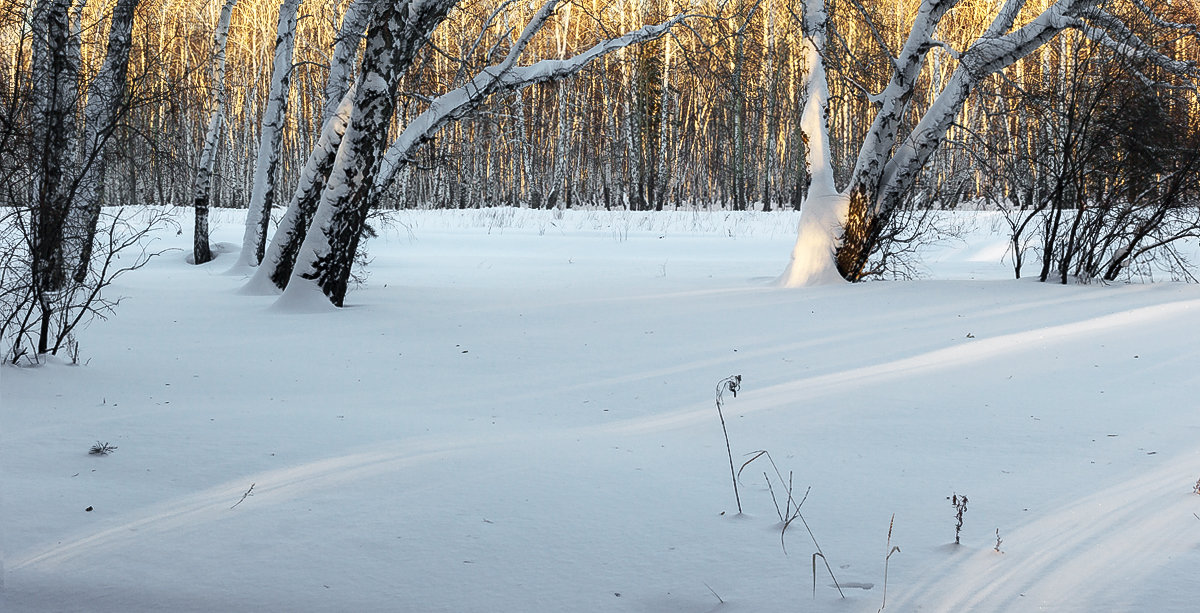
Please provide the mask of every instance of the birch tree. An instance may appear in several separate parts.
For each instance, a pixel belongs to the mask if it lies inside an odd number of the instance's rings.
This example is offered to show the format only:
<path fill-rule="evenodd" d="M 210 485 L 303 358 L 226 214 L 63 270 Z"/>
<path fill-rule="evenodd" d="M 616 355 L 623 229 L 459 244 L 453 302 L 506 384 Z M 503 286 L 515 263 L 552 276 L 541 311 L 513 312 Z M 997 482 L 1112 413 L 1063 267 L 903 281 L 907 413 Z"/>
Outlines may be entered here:
<path fill-rule="evenodd" d="M 71 201 L 69 172 L 72 167 L 75 107 L 77 100 L 78 63 L 72 58 L 70 0 L 38 0 L 32 18 L 32 138 L 35 169 L 32 199 L 34 204 L 31 247 L 33 282 L 38 294 L 43 297 L 43 312 L 49 309 L 47 294 L 60 290 L 66 282 L 66 268 L 64 258 L 64 231 Z"/>
<path fill-rule="evenodd" d="M 129 59 L 132 45 L 131 35 L 135 11 L 141 0 L 118 0 L 112 13 L 106 55 L 98 73 L 89 86 L 84 114 L 85 121 L 81 163 L 75 200 L 67 221 L 69 232 L 67 250 L 75 281 L 83 283 L 90 262 L 103 200 L 103 181 L 107 163 L 107 144 L 123 111 L 129 108 L 124 102 Z"/>
<path fill-rule="evenodd" d="M 226 0 L 220 12 L 213 39 L 213 53 L 211 113 L 193 187 L 194 224 L 193 263 L 199 266 L 212 260 L 208 219 L 214 167 L 219 136 L 225 119 L 225 89 L 226 47 L 233 8 L 237 0 Z"/>
<path fill-rule="evenodd" d="M 242 292 L 256 294 L 268 294 L 285 288 L 290 278 L 300 247 L 309 228 L 335 160 L 335 156 L 348 126 L 354 100 L 352 78 L 354 66 L 366 29 L 379 0 L 353 0 L 345 11 L 335 45 L 325 89 L 325 99 L 322 115 L 322 127 L 317 143 L 309 155 L 303 167 L 293 196 L 259 266 Z"/>
<path fill-rule="evenodd" d="M 500 63 L 484 69 L 462 86 L 437 97 L 387 148 L 386 128 L 394 109 L 396 79 L 409 67 L 417 50 L 426 43 L 432 30 L 451 8 L 454 2 L 399 3 L 396 7 L 380 7 L 369 28 L 350 124 L 340 146 L 314 218 L 303 242 L 283 299 L 303 302 L 318 294 L 336 306 L 342 306 L 368 211 L 400 167 L 409 163 L 416 148 L 430 140 L 446 124 L 472 114 L 484 100 L 498 93 L 514 91 L 535 84 L 558 80 L 574 75 L 595 59 L 637 43 L 658 38 L 670 30 L 683 16 L 601 42 L 577 56 L 559 60 L 543 60 L 522 67 L 518 62 L 533 36 L 545 26 L 558 4 L 558 0 L 549 0 L 538 10 Z"/>
<path fill-rule="evenodd" d="M 301 0 L 284 0 L 280 6 L 271 81 L 267 106 L 261 121 L 261 130 L 252 189 L 240 256 L 234 267 L 258 266 L 263 258 L 267 232 L 275 199 L 279 160 L 281 156 L 283 125 L 286 119 L 291 77 L 297 13 Z"/>
<path fill-rule="evenodd" d="M 1175 60 L 1134 34 L 1122 15 L 1145 15 L 1156 28 L 1183 29 L 1194 35 L 1195 27 L 1167 22 L 1144 0 L 1134 0 L 1121 11 L 1114 10 L 1115 3 L 1098 0 L 1058 0 L 1019 26 L 1018 21 L 1026 4 L 1025 0 L 1007 0 L 997 11 L 986 30 L 961 52 L 938 39 L 939 24 L 959 0 L 923 0 L 915 16 L 903 48 L 891 60 L 891 76 L 884 90 L 869 95 L 876 110 L 847 186 L 836 188 L 829 159 L 828 94 L 824 62 L 829 17 L 821 0 L 806 2 L 803 29 L 808 53 L 807 100 L 802 126 L 809 146 L 808 165 L 814 179 L 802 211 L 793 258 L 780 281 L 790 286 L 861 279 L 875 272 L 869 265 L 891 219 L 978 84 L 1036 50 L 1067 29 L 1076 30 L 1108 47 L 1113 54 L 1142 57 L 1166 72 L 1194 79 L 1195 65 Z M 903 126 L 919 74 L 933 48 L 944 48 L 957 62 L 948 79 L 914 125 Z M 902 126 L 909 129 L 901 140 Z"/>

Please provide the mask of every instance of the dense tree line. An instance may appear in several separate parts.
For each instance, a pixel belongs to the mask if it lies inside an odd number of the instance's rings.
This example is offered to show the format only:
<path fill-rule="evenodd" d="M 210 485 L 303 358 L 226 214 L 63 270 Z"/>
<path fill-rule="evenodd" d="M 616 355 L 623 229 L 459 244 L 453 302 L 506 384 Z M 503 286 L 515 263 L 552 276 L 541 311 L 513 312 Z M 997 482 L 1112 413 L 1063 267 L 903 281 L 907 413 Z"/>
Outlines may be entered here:
<path fill-rule="evenodd" d="M 552 58 L 610 35 L 684 11 L 702 15 L 668 37 L 606 59 L 569 81 L 524 92 L 520 98 L 494 101 L 423 149 L 415 169 L 395 179 L 386 204 L 398 206 L 469 207 L 496 205 L 629 207 L 635 209 L 687 205 L 740 209 L 798 207 L 808 181 L 799 118 L 803 102 L 804 50 L 800 22 L 804 9 L 801 0 L 732 0 L 728 2 L 575 2 L 531 44 L 531 55 Z M 107 172 L 121 202 L 184 205 L 192 200 L 193 175 L 212 110 L 212 35 L 222 3 L 197 0 L 144 0 L 138 4 L 131 53 L 131 94 L 142 99 L 114 136 L 114 148 L 127 154 Z M 213 206 L 248 207 L 269 91 L 279 5 L 277 0 L 242 0 L 232 8 L 223 123 L 213 167 Z M 853 145 L 866 132 L 872 107 L 866 92 L 878 93 L 888 78 L 887 51 L 901 48 L 919 2 L 829 1 L 832 44 L 828 51 L 832 104 L 830 116 L 835 172 L 846 181 L 858 152 Z M 303 4 L 295 35 L 294 67 L 279 163 L 281 184 L 291 186 L 319 136 L 329 61 L 346 3 L 310 0 Z M 422 111 L 427 99 L 485 63 L 503 33 L 500 24 L 479 35 L 499 2 L 461 2 L 434 34 L 417 71 L 402 78 L 393 131 Z M 1055 79 L 1072 60 L 1073 43 L 1064 39 L 1019 62 L 1002 78 L 989 79 L 968 104 L 953 142 L 982 132 L 994 141 L 1010 135 L 991 131 L 993 116 L 1009 107 L 997 89 L 1009 83 L 1038 88 Z M 994 2 L 960 2 L 938 28 L 943 47 L 931 51 L 910 106 L 918 108 L 943 87 L 955 65 L 953 54 L 981 32 Z M 948 204 L 981 194 L 983 173 L 965 156 L 940 156 L 927 181 Z M 90 1 L 79 11 L 85 73 L 98 69 L 113 1 Z M 0 61 L 10 78 L 28 69 L 28 34 L 20 25 L 35 3 L 10 4 Z M 1198 121 L 1194 91 L 1172 104 L 1194 130 Z M 1174 1 L 1169 17 L 1185 23 L 1195 19 L 1191 4 Z M 1197 44 L 1184 38 L 1173 46 L 1180 59 L 1197 59 Z M 509 4 L 502 19 L 517 22 L 528 7 Z"/>

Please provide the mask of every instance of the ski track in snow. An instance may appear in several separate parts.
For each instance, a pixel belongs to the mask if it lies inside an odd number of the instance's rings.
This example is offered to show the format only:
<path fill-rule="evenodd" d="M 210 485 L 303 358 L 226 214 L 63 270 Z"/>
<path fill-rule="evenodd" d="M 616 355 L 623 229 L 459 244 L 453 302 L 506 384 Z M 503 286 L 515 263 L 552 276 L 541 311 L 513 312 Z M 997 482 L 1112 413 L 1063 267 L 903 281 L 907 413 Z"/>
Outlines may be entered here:
<path fill-rule="evenodd" d="M 1099 491 L 1002 536 L 1012 546 L 1002 546 L 1003 555 L 990 549 L 977 551 L 964 560 L 956 555 L 926 574 L 928 580 L 905 589 L 893 587 L 897 595 L 888 601 L 888 610 L 934 612 L 1023 612 L 1028 611 L 1085 612 L 1121 609 L 1120 597 L 1167 562 L 1180 547 L 1197 500 L 1185 487 L 1200 455 L 1199 449 L 1169 461 L 1156 470 Z"/>
<path fill-rule="evenodd" d="M 737 407 L 740 415 L 796 404 L 800 400 L 835 394 L 867 384 L 875 385 L 906 376 L 952 366 L 960 366 L 1021 351 L 1096 334 L 1108 330 L 1142 324 L 1200 309 L 1200 300 L 1185 300 L 1129 310 L 1076 322 L 987 338 L 970 339 L 961 344 L 887 362 L 804 378 L 758 390 Z M 702 407 L 593 427 L 592 431 L 628 434 L 640 434 L 686 426 L 711 420 L 713 407 L 709 402 Z M 670 368 L 636 375 L 638 379 L 668 374 L 677 369 Z"/>
<path fill-rule="evenodd" d="M 1179 539 L 1178 523 L 1190 519 L 1196 500 L 1189 492 L 1179 492 L 1200 457 L 1200 449 L 1168 462 L 1156 470 L 1102 490 L 1002 536 L 1007 544 L 1004 556 L 989 549 L 947 560 L 923 583 L 896 590 L 887 608 L 902 611 L 1099 611 L 1114 591 L 1163 565 Z M 7 572 L 36 568 L 46 570 L 77 558 L 99 556 L 121 545 L 175 529 L 238 518 L 230 508 L 253 482 L 253 503 L 280 503 L 317 489 L 339 487 L 356 480 L 405 469 L 483 446 L 518 444 L 535 436 L 540 440 L 585 436 L 639 435 L 712 421 L 712 406 L 706 403 L 703 407 L 600 425 L 497 437 L 392 441 L 389 447 L 403 446 L 403 451 L 375 449 L 246 476 L 130 514 L 116 524 L 9 558 Z M 1134 309 L 1077 322 L 980 339 L 888 362 L 809 377 L 758 390 L 737 408 L 743 414 L 794 404 L 801 399 L 842 392 L 864 382 L 876 385 L 911 374 L 967 364 L 1095 334 L 1102 331 L 1148 323 L 1200 308 L 1200 300 L 1187 300 Z M 680 370 L 674 367 L 635 376 L 639 379 Z"/>
<path fill-rule="evenodd" d="M 253 482 L 252 501 L 257 504 L 276 504 L 293 499 L 308 491 L 343 486 L 353 481 L 414 466 L 447 457 L 457 451 L 478 445 L 484 441 L 462 440 L 449 444 L 443 441 L 405 442 L 405 451 L 371 451 L 324 459 L 296 466 L 249 475 L 133 513 L 134 517 L 98 531 L 63 539 L 54 545 L 13 557 L 4 564 L 8 572 L 35 567 L 48 567 L 80 557 L 99 555 L 126 542 L 147 538 L 179 528 L 196 526 L 203 523 L 236 518 L 234 505 Z"/>

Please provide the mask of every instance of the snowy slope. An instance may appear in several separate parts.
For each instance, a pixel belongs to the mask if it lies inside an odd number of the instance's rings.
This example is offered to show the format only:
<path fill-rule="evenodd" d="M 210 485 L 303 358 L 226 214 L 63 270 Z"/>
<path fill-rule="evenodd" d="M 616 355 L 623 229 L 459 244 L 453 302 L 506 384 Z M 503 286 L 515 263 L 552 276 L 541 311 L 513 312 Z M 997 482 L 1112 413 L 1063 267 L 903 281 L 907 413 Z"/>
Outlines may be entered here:
<path fill-rule="evenodd" d="M 272 297 L 238 295 L 232 252 L 199 269 L 175 251 L 119 282 L 127 298 L 112 321 L 95 323 L 81 337 L 86 365 L 0 369 L 0 509 L 3 531 L 3 611 L 745 611 L 876 611 L 881 607 L 889 521 L 894 516 L 886 611 L 1191 611 L 1200 597 L 1200 497 L 1191 491 L 1200 473 L 1199 286 L 1171 284 L 1063 287 L 1009 279 L 1002 241 L 981 222 L 968 244 L 938 247 L 927 280 L 781 290 L 772 283 L 787 261 L 796 217 L 792 214 L 543 212 L 404 212 L 371 243 L 370 279 L 340 311 L 294 312 L 272 307 Z M 741 373 L 744 388 L 724 406 L 734 460 L 765 449 L 804 501 L 803 514 L 845 593 L 843 601 L 822 564 L 813 589 L 813 541 L 800 523 L 790 524 L 785 555 L 765 470 L 780 501 L 783 487 L 763 458 L 742 472 L 738 516 L 713 390 L 720 379 Z M 952 494 L 969 496 L 960 546 L 955 546 Z M 236 241 L 241 222 L 232 214 L 214 232 L 218 240 Z M 97 440 L 119 447 L 105 458 L 86 453 Z M 184 248 L 191 238 L 167 232 L 162 239 Z"/>

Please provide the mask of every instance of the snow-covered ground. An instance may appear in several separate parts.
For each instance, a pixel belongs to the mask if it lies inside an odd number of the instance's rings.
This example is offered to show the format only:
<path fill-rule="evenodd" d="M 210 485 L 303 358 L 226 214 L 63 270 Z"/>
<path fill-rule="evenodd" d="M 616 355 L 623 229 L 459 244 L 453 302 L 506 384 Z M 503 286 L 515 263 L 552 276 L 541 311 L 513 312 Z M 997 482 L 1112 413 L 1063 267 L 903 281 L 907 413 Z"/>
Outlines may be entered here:
<path fill-rule="evenodd" d="M 198 269 L 174 251 L 119 281 L 114 291 L 127 297 L 111 321 L 95 323 L 81 334 L 83 366 L 4 367 L 0 435 L 0 528 L 3 532 L 2 612 L 26 611 L 875 612 L 882 606 L 891 517 L 887 611 L 1193 611 L 1200 600 L 1200 431 L 1200 287 L 1175 283 L 1065 286 L 1011 280 L 1002 238 L 981 220 L 967 242 L 941 245 L 930 253 L 929 279 L 787 290 L 771 284 L 787 263 L 796 220 L 794 214 L 541 212 L 502 210 L 403 213 L 370 243 L 370 278 L 342 310 L 302 314 L 272 308 L 272 298 L 238 295 L 243 278 L 227 275 L 234 252 Z M 803 520 L 790 523 L 783 546 L 773 494 L 784 505 L 785 488 L 764 456 L 741 472 L 739 516 L 714 391 L 721 378 L 742 374 L 741 393 L 724 395 L 724 413 L 735 462 L 766 449 L 803 504 Z M 242 227 L 234 211 L 215 230 L 219 241 L 238 241 Z M 969 497 L 958 547 L 951 495 Z M 190 235 L 163 232 L 163 246 L 187 247 Z M 814 537 L 842 588 L 843 599 L 816 552 Z M 88 455 L 98 441 L 118 447 L 108 456 Z"/>

